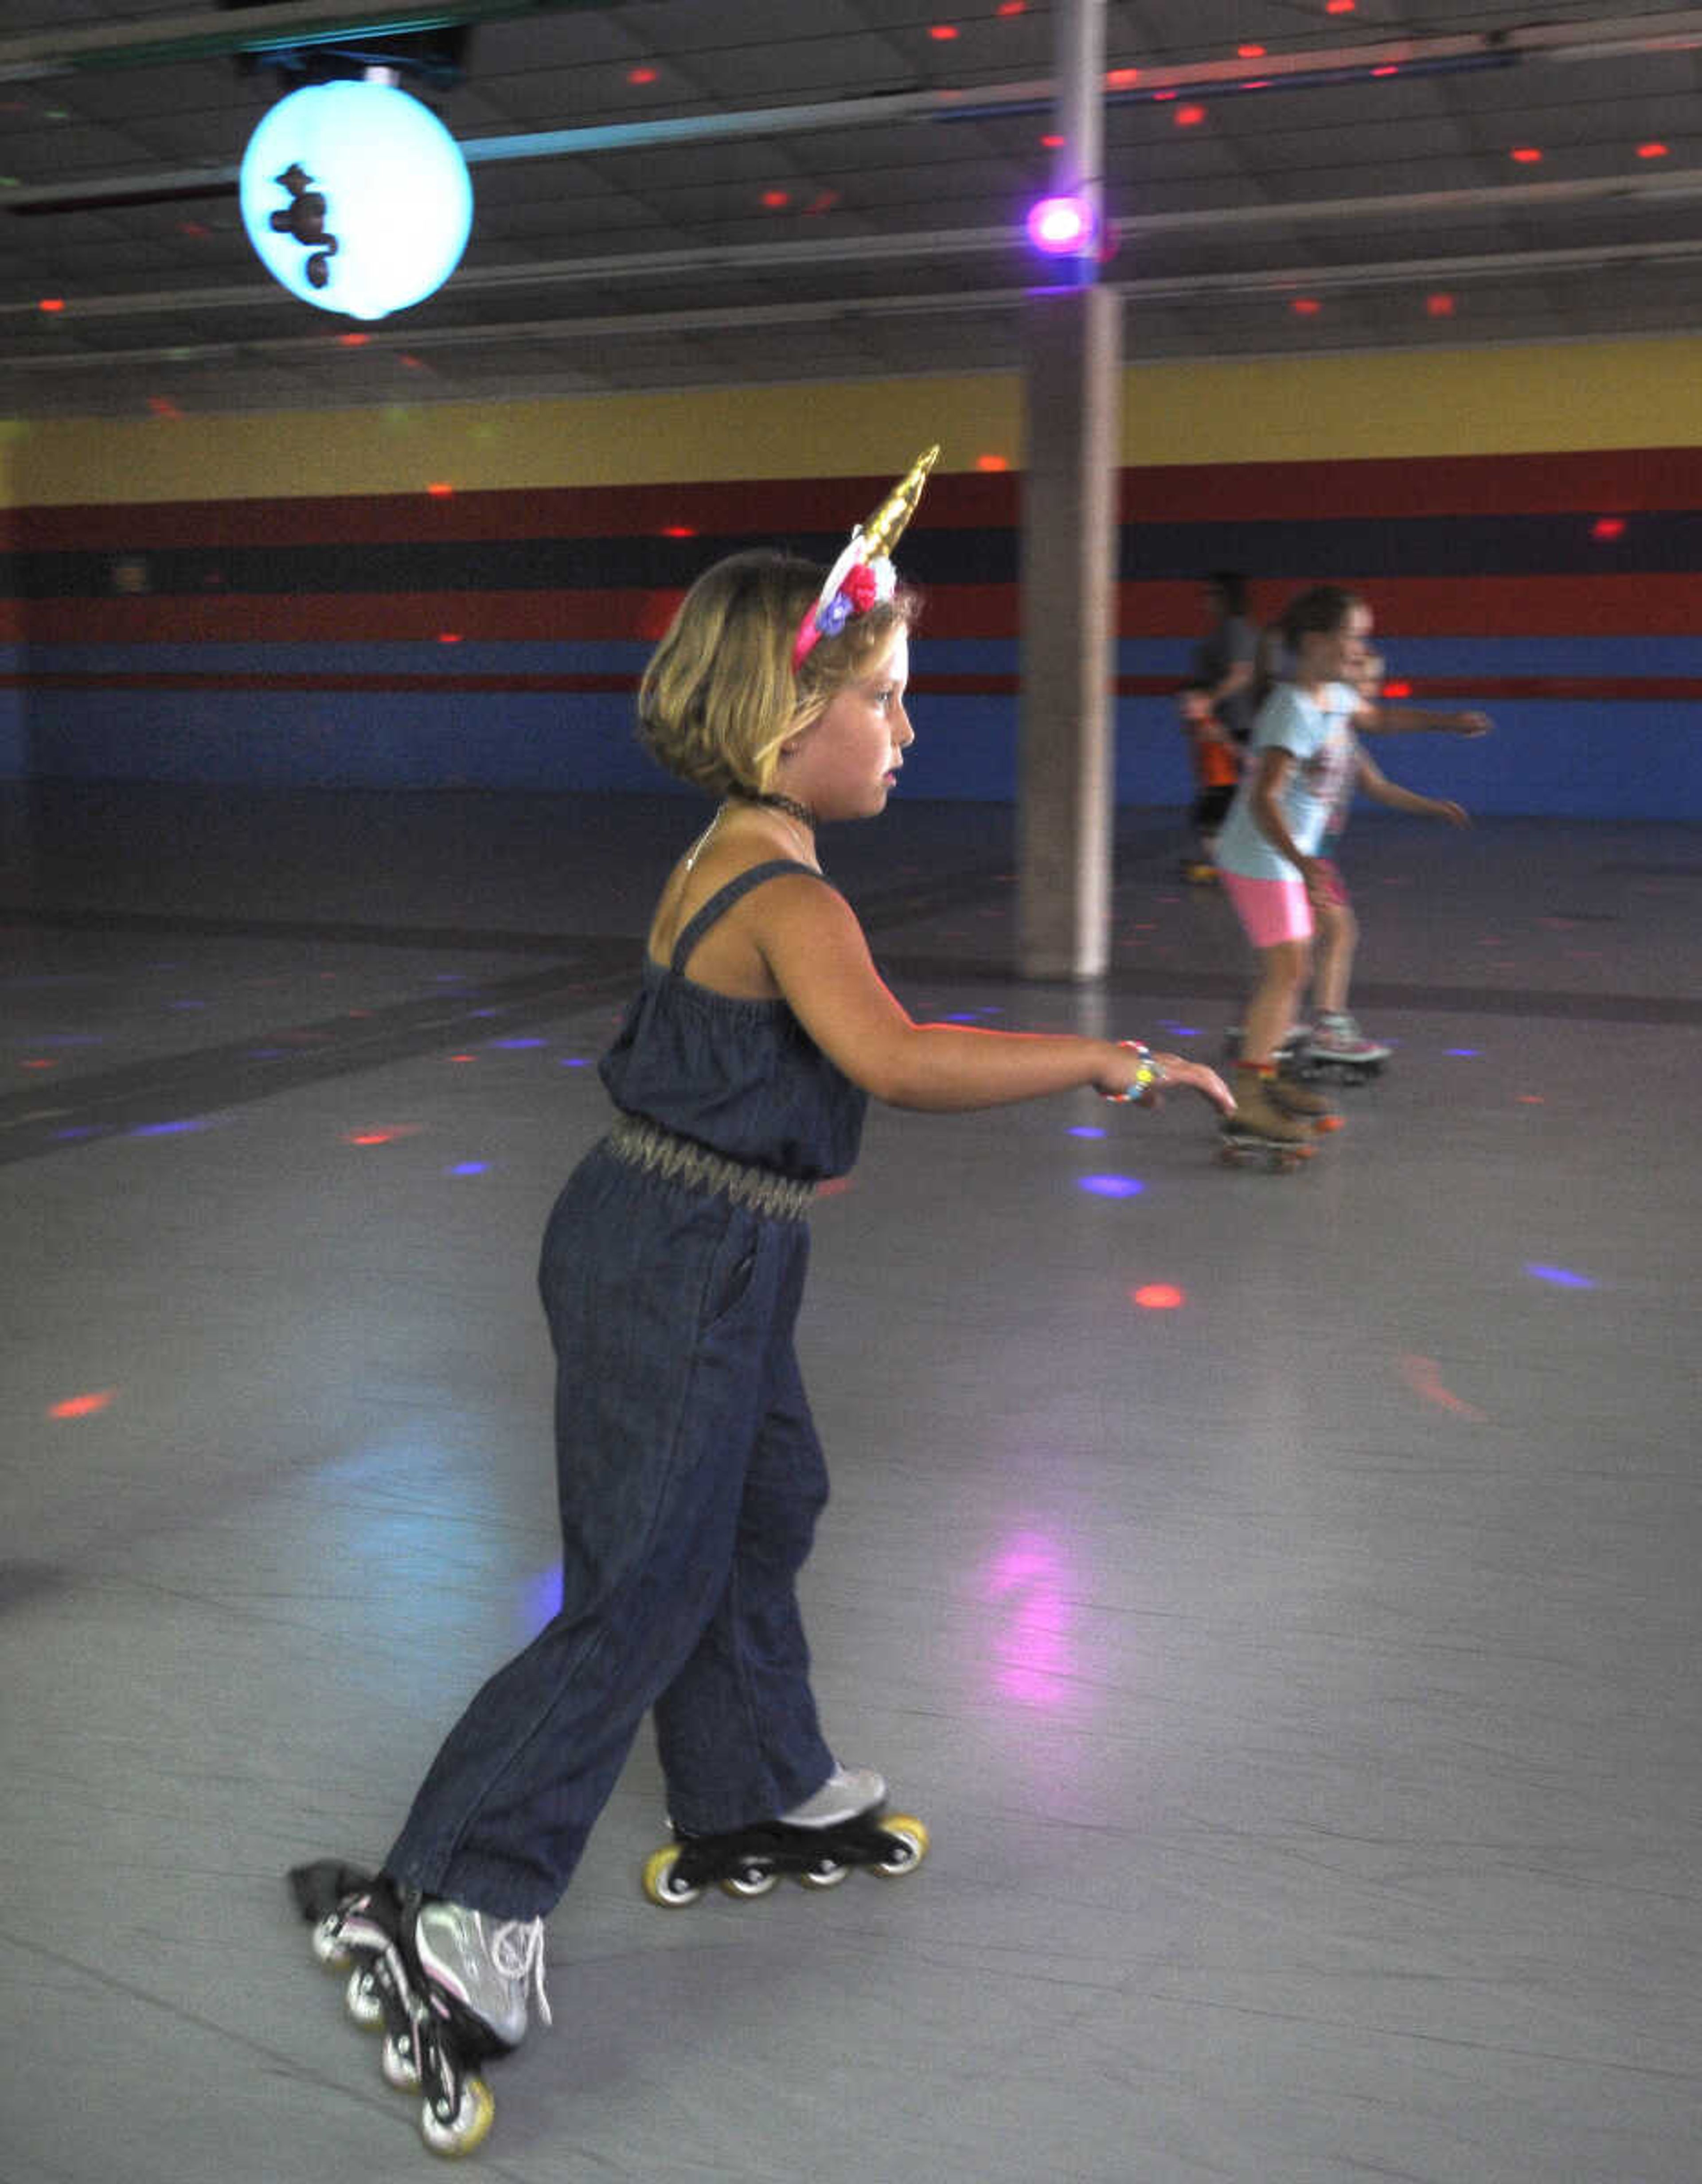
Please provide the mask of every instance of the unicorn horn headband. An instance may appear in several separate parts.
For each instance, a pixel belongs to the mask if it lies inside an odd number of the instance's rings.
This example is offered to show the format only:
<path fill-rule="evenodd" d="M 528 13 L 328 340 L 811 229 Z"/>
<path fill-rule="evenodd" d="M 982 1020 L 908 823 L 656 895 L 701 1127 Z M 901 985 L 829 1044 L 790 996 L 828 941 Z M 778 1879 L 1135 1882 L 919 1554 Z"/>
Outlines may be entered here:
<path fill-rule="evenodd" d="M 885 497 L 866 524 L 857 526 L 834 566 L 814 604 L 806 616 L 793 646 L 792 664 L 795 672 L 821 638 L 836 635 L 851 618 L 893 598 L 897 578 L 890 555 L 918 505 L 925 482 L 941 451 L 936 443 L 918 456 L 905 476 Z"/>

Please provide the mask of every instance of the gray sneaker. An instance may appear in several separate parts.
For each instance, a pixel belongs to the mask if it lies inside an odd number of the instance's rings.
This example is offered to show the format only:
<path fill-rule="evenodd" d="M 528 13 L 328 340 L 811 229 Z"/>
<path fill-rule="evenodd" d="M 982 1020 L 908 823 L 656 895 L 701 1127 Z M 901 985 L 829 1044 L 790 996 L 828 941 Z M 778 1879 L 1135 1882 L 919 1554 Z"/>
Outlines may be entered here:
<path fill-rule="evenodd" d="M 449 1901 L 433 1900 L 422 1905 L 415 1926 L 414 1944 L 422 1972 L 481 2020 L 505 2048 L 518 2046 L 527 2028 L 529 1997 L 535 1995 L 539 2014 L 546 2026 L 553 2022 L 544 1985 L 543 1921 L 499 1920 Z"/>
<path fill-rule="evenodd" d="M 779 1816 L 783 1825 L 823 1828 L 838 1825 L 884 1803 L 888 1791 L 884 1779 L 874 1770 L 860 1768 L 848 1769 L 836 1766 L 831 1776 L 811 1797 Z"/>

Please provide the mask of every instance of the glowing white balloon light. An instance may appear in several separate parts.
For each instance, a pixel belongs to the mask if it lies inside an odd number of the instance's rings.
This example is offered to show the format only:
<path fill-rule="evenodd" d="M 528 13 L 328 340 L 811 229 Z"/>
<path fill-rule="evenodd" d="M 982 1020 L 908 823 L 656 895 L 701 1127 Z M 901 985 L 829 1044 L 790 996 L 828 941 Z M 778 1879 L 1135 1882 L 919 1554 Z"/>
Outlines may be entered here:
<path fill-rule="evenodd" d="M 419 302 L 444 284 L 462 256 L 472 224 L 472 192 L 466 165 L 451 135 L 422 103 L 393 84 L 343 80 L 298 90 L 268 111 L 248 142 L 238 176 L 242 214 L 251 243 L 272 276 L 306 304 L 363 320 L 377 319 Z"/>

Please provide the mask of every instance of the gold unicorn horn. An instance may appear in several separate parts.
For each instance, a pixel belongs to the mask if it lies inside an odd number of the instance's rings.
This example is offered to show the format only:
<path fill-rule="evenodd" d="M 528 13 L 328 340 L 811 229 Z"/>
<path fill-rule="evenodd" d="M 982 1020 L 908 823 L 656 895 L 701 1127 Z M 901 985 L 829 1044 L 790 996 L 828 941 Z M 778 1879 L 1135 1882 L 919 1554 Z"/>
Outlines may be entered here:
<path fill-rule="evenodd" d="M 863 527 L 860 542 L 866 559 L 889 558 L 917 509 L 928 476 L 941 453 L 937 443 L 918 456 L 901 481 L 891 489 Z"/>

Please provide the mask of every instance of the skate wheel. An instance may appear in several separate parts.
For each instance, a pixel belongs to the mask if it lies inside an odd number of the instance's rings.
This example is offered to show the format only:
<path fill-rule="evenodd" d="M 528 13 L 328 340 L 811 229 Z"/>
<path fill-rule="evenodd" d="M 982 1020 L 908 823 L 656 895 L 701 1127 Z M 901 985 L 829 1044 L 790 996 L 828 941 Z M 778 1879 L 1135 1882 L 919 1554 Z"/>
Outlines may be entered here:
<path fill-rule="evenodd" d="M 495 2102 L 482 2078 L 469 2075 L 462 2083 L 460 2100 L 454 2119 L 447 2120 L 439 2116 L 429 2101 L 422 2103 L 420 2120 L 421 2135 L 428 2149 L 444 2158 L 458 2158 L 473 2151 L 486 2138 L 494 2120 Z"/>
<path fill-rule="evenodd" d="M 823 1891 L 838 1886 L 848 1877 L 851 1869 L 845 1864 L 825 1858 L 817 1865 L 800 1870 L 795 1876 L 801 1886 L 812 1890 Z"/>
<path fill-rule="evenodd" d="M 778 1874 L 773 1869 L 753 1865 L 724 1875 L 720 1879 L 719 1886 L 724 1894 L 739 1900 L 755 1900 L 768 1894 L 778 1886 Z"/>
<path fill-rule="evenodd" d="M 388 2031 L 382 2044 L 380 2056 L 381 2070 L 388 2084 L 398 2091 L 412 2093 L 420 2090 L 421 2076 L 413 2041 Z"/>
<path fill-rule="evenodd" d="M 651 1854 L 643 1867 L 642 1886 L 645 1897 L 654 1903 L 665 1908 L 681 1908 L 698 1902 L 702 1892 L 700 1887 L 679 1881 L 676 1877 L 679 1858 L 678 1846 L 668 1845 Z"/>
<path fill-rule="evenodd" d="M 895 1840 L 896 1847 L 887 1858 L 875 1863 L 871 1870 L 882 1877 L 900 1878 L 912 1871 L 927 1854 L 929 1845 L 929 1831 L 923 1821 L 910 1815 L 891 1815 L 882 1819 L 883 1830 Z"/>
<path fill-rule="evenodd" d="M 364 2030 L 375 2031 L 383 2021 L 383 2003 L 377 1978 L 369 1966 L 360 1965 L 351 1974 L 345 1992 L 345 2006 L 351 2019 Z"/>
<path fill-rule="evenodd" d="M 343 1942 L 340 1917 L 333 1913 L 319 1920 L 310 1930 L 310 1947 L 316 1961 L 329 1972 L 346 1970 L 353 1961 L 351 1953 Z"/>

